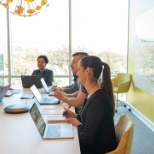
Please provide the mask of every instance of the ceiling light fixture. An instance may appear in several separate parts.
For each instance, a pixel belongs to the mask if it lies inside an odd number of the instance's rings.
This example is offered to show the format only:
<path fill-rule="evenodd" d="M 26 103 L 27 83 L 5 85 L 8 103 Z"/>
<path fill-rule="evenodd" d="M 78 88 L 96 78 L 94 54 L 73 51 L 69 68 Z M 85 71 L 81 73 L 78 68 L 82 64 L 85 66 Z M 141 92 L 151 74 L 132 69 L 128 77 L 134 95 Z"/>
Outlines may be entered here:
<path fill-rule="evenodd" d="M 42 9 L 48 6 L 49 6 L 48 1 L 49 0 L 0 0 L 0 4 L 2 5 L 10 11 L 8 12 L 11 12 L 13 14 L 26 17 L 27 16 L 31 16 L 39 14 Z"/>

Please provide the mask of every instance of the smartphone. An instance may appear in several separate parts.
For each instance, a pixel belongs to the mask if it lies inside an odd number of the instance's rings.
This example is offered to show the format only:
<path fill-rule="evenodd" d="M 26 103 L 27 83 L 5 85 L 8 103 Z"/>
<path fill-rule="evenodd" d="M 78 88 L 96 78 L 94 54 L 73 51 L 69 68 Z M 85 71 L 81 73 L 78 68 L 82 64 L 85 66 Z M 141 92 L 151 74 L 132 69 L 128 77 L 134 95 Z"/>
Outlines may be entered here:
<path fill-rule="evenodd" d="M 49 96 L 54 96 L 55 92 L 53 91 L 54 92 L 50 92 Z"/>

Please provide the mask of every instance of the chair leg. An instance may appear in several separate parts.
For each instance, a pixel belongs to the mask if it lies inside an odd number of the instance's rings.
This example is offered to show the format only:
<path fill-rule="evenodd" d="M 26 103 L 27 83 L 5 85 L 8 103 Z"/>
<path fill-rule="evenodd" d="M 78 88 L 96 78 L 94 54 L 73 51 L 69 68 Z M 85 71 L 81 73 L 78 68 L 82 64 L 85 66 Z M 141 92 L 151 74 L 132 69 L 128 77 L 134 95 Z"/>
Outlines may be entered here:
<path fill-rule="evenodd" d="M 115 112 L 118 112 L 118 103 L 119 105 L 118 100 L 118 93 L 116 93 L 115 100 Z M 121 102 L 124 104 L 124 107 L 127 107 L 127 104 L 125 102 Z M 129 106 L 128 111 L 131 111 L 131 108 Z"/>
<path fill-rule="evenodd" d="M 132 108 L 128 107 L 128 111 L 131 111 L 131 109 Z M 127 107 L 126 103 L 124 106 L 125 107 Z"/>
<path fill-rule="evenodd" d="M 124 101 L 123 104 L 124 102 L 124 107 L 127 107 L 127 105 Z M 131 111 L 131 109 L 132 108 L 128 107 L 128 111 Z"/>
<path fill-rule="evenodd" d="M 127 109 L 130 111 L 131 111 L 131 108 Z"/>

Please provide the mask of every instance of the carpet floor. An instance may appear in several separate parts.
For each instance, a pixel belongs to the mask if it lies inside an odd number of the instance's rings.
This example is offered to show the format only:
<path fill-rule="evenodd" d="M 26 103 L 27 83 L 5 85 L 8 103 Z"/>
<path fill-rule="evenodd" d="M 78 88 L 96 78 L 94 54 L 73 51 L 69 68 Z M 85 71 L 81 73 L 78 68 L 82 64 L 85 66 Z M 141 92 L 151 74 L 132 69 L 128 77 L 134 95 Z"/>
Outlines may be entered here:
<path fill-rule="evenodd" d="M 134 133 L 132 147 L 132 153 L 130 154 L 154 154 L 154 132 L 148 127 L 137 117 L 130 111 L 128 111 L 128 109 L 122 105 L 121 104 L 118 108 L 118 111 L 115 113 L 114 120 L 116 124 L 117 122 L 118 121 L 121 114 L 127 114 L 133 119 L 134 123 Z"/>

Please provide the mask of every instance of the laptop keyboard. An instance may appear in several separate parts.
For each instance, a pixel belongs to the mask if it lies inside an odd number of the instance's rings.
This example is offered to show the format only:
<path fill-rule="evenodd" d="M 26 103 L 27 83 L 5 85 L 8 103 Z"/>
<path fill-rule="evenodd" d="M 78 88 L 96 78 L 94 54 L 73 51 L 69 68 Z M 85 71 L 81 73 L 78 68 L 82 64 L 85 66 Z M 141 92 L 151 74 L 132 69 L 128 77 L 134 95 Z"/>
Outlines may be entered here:
<path fill-rule="evenodd" d="M 50 98 L 42 98 L 41 103 L 51 103 L 52 101 L 52 99 Z"/>
<path fill-rule="evenodd" d="M 60 137 L 61 130 L 61 126 L 59 125 L 48 125 L 46 136 L 46 137 L 50 138 L 48 137 Z"/>

